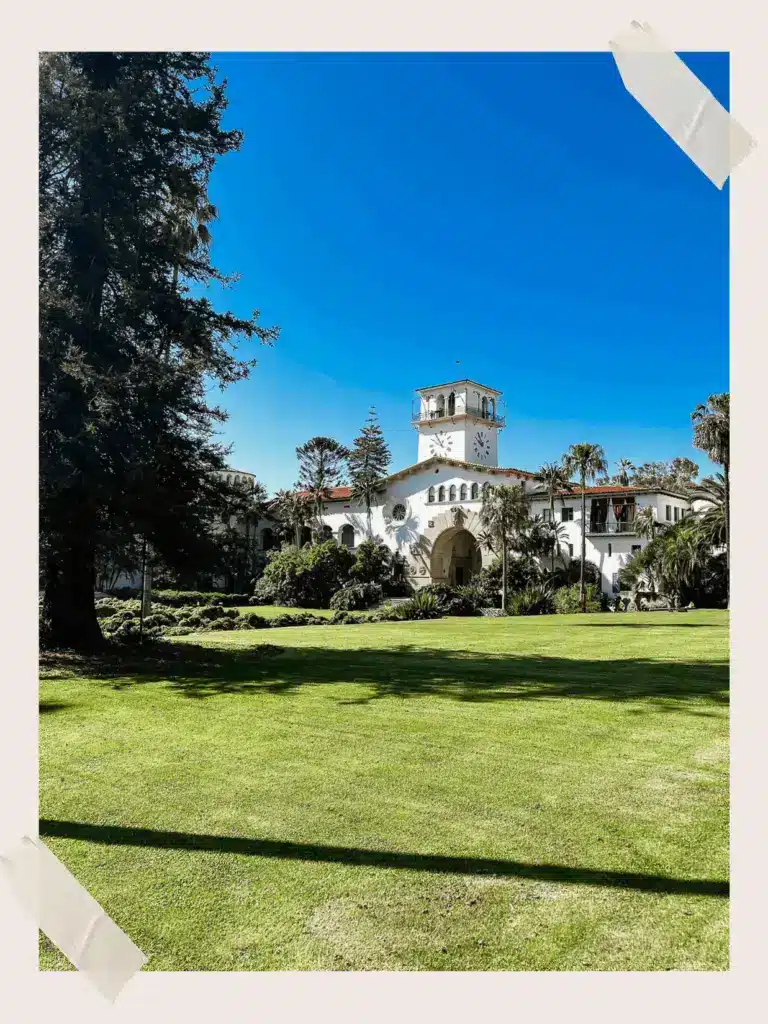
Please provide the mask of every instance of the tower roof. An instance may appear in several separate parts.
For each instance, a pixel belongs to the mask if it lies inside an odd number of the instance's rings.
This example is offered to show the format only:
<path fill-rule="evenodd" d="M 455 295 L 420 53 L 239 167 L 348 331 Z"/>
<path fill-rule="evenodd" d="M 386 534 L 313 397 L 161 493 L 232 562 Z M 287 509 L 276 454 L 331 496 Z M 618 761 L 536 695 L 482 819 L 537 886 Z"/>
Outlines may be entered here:
<path fill-rule="evenodd" d="M 473 385 L 494 395 L 501 395 L 502 391 L 488 387 L 470 379 L 465 379 L 431 386 L 415 390 L 417 394 L 421 394 L 441 388 L 452 387 L 456 387 L 460 385 Z"/>

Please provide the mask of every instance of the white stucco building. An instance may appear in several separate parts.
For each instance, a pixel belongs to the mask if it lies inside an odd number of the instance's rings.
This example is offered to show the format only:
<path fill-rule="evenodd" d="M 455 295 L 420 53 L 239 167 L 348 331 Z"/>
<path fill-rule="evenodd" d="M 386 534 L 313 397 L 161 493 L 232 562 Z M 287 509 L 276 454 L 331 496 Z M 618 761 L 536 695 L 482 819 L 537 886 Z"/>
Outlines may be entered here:
<path fill-rule="evenodd" d="M 372 511 L 372 534 L 409 559 L 415 586 L 445 581 L 459 586 L 495 557 L 479 543 L 479 513 L 484 488 L 500 484 L 521 484 L 530 495 L 532 516 L 549 517 L 549 499 L 539 488 L 531 471 L 498 465 L 498 434 L 505 424 L 501 392 L 466 379 L 417 390 L 411 419 L 417 435 L 417 462 L 390 475 L 379 503 Z M 634 519 L 638 509 L 652 505 L 659 523 L 673 523 L 691 510 L 690 501 L 683 493 L 616 486 L 586 487 L 586 557 L 600 567 L 603 593 L 617 593 L 618 571 L 635 550 L 649 543 L 634 534 Z M 352 503 L 348 486 L 332 489 L 322 515 L 327 534 L 353 549 L 368 536 L 366 510 Z M 555 518 L 566 526 L 565 557 L 580 557 L 581 491 L 577 488 L 556 500 Z M 258 525 L 258 543 L 264 550 L 274 546 L 274 532 L 266 521 Z"/>

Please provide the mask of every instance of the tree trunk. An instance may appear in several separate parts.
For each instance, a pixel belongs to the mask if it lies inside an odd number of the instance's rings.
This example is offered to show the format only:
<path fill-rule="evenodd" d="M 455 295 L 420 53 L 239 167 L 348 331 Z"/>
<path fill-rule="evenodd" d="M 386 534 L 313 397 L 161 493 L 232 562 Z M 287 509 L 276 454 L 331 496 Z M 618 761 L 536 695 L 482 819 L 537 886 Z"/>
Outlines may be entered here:
<path fill-rule="evenodd" d="M 95 611 L 94 596 L 95 574 L 95 556 L 86 537 L 73 542 L 65 551 L 49 555 L 46 561 L 46 583 L 43 602 L 42 629 L 44 642 L 49 646 L 87 650 L 103 645 L 104 641 Z"/>
<path fill-rule="evenodd" d="M 586 611 L 586 600 L 584 580 L 586 532 L 586 514 L 585 477 L 583 472 L 581 478 L 582 499 L 581 502 L 581 547 L 580 584 L 580 605 L 582 613 Z"/>
<path fill-rule="evenodd" d="M 724 486 L 724 511 L 726 535 L 726 607 L 730 609 L 730 510 L 729 487 L 729 464 L 726 460 L 723 464 Z"/>
<path fill-rule="evenodd" d="M 505 613 L 507 610 L 507 573 L 508 569 L 507 558 L 507 540 L 506 535 L 502 535 L 502 609 Z"/>
<path fill-rule="evenodd" d="M 551 554 L 551 568 L 552 574 L 554 574 L 555 568 L 555 554 L 556 546 L 559 551 L 559 543 L 553 535 L 553 544 Z M 550 525 L 552 530 L 554 530 L 554 492 L 550 490 Z"/>

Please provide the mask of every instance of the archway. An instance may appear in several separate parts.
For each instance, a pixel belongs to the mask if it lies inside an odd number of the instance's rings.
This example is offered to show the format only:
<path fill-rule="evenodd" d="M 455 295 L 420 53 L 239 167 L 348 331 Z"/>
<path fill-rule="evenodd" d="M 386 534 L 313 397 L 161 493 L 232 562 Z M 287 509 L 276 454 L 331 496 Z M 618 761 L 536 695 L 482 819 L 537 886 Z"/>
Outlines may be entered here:
<path fill-rule="evenodd" d="M 443 582 L 453 586 L 466 585 L 470 580 L 482 568 L 482 556 L 480 547 L 474 535 L 463 526 L 453 526 L 443 531 L 434 542 L 431 553 L 430 566 L 431 579 L 433 583 Z"/>

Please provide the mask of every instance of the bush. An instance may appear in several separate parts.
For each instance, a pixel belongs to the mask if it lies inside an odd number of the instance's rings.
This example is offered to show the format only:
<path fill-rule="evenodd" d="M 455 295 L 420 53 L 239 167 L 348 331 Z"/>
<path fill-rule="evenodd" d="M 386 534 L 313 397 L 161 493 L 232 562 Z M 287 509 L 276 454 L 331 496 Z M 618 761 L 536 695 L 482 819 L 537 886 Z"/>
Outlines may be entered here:
<path fill-rule="evenodd" d="M 346 586 L 334 594 L 330 601 L 330 609 L 344 611 L 365 610 L 383 601 L 383 593 L 382 586 L 377 583 L 354 583 Z"/>
<path fill-rule="evenodd" d="M 181 636 L 195 633 L 196 631 L 193 627 L 182 625 L 178 625 L 167 628 L 164 632 L 164 636 Z"/>
<path fill-rule="evenodd" d="M 236 625 L 234 620 L 230 618 L 220 618 L 208 623 L 206 629 L 210 631 L 230 631 L 235 629 Z"/>
<path fill-rule="evenodd" d="M 354 560 L 353 556 L 347 548 L 331 540 L 321 544 L 300 549 L 288 547 L 271 555 L 261 578 L 256 585 L 254 595 L 264 603 L 282 604 L 291 607 L 329 607 L 331 597 L 346 584 Z"/>
<path fill-rule="evenodd" d="M 237 607 L 246 605 L 249 601 L 249 594 L 225 594 L 220 592 L 183 591 L 175 590 L 158 590 L 153 593 L 152 597 L 154 603 L 172 607 L 219 605 L 223 607 Z"/>
<path fill-rule="evenodd" d="M 345 610 L 336 610 L 328 621 L 331 625 L 346 624 L 355 624 L 364 621 L 373 621 L 370 616 L 356 616 Z"/>
<path fill-rule="evenodd" d="M 298 613 L 284 613 L 274 617 L 271 621 L 272 627 L 304 626 L 307 625 L 326 625 L 328 620 L 323 617 L 312 615 L 306 612 Z"/>
<path fill-rule="evenodd" d="M 201 620 L 206 621 L 214 621 L 226 617 L 226 612 L 224 608 L 219 605 L 209 605 L 198 610 L 198 614 Z"/>
<path fill-rule="evenodd" d="M 580 574 L 581 558 L 572 558 L 567 567 L 557 566 L 552 577 L 557 587 L 568 587 L 580 583 Z M 599 586 L 600 582 L 600 569 L 595 563 L 587 559 L 584 564 L 584 583 Z"/>
<path fill-rule="evenodd" d="M 177 616 L 171 612 L 167 611 L 160 611 L 148 615 L 144 620 L 144 626 L 149 628 L 174 626 L 178 624 Z"/>
<path fill-rule="evenodd" d="M 418 592 L 405 603 L 395 606 L 391 611 L 393 618 L 400 620 L 411 620 L 432 619 L 442 617 L 435 594 Z"/>
<path fill-rule="evenodd" d="M 547 614 L 553 613 L 553 603 L 551 593 L 544 588 L 529 586 L 522 590 L 512 594 L 508 601 L 508 613 L 513 616 Z"/>
<path fill-rule="evenodd" d="M 579 584 L 563 587 L 554 592 L 554 609 L 559 614 L 572 614 L 580 612 L 580 591 Z M 587 612 L 597 612 L 603 610 L 603 597 L 595 584 L 588 584 L 585 588 Z"/>
<path fill-rule="evenodd" d="M 241 617 L 249 629 L 257 629 L 269 627 L 269 622 L 266 618 L 255 613 L 247 613 Z"/>

